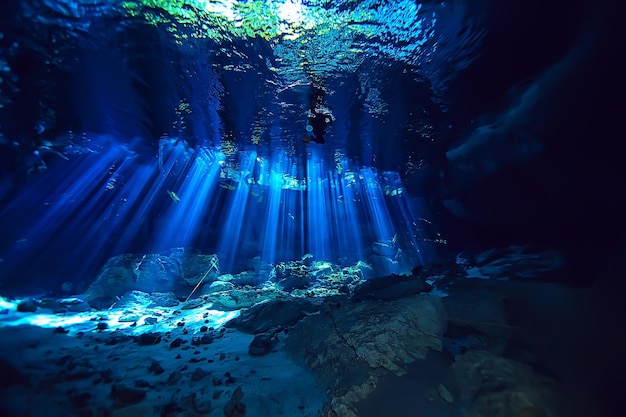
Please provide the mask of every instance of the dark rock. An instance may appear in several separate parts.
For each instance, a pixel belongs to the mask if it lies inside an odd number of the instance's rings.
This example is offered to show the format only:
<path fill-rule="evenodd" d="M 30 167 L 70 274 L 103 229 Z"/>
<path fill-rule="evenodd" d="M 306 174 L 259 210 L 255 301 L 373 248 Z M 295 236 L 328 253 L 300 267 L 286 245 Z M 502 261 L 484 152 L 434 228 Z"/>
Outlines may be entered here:
<path fill-rule="evenodd" d="M 457 357 L 451 367 L 456 379 L 459 383 L 461 401 L 468 401 L 472 403 L 472 415 L 523 416 L 546 416 L 556 414 L 552 408 L 554 403 L 555 393 L 555 382 L 550 378 L 537 374 L 532 367 L 493 354 L 485 351 L 471 351 Z"/>
<path fill-rule="evenodd" d="M 149 372 L 156 374 L 154 375 L 159 375 L 165 372 L 164 371 L 164 370 L 160 363 L 156 361 L 152 361 L 152 362 L 149 368 Z"/>
<path fill-rule="evenodd" d="M 62 375 L 65 381 L 75 381 L 90 378 L 99 372 L 92 368 L 78 368 L 80 369 L 75 369 L 70 372 L 66 372 Z"/>
<path fill-rule="evenodd" d="M 88 406 L 91 399 L 91 393 L 87 392 L 81 392 L 83 393 L 79 393 L 68 396 L 70 400 L 74 406 L 80 408 Z"/>
<path fill-rule="evenodd" d="M 146 396 L 146 391 L 129 387 L 119 384 L 114 384 L 111 388 L 110 394 L 110 398 L 119 403 L 125 405 L 136 404 L 144 400 Z"/>
<path fill-rule="evenodd" d="M 144 346 L 153 345 L 157 344 L 161 341 L 162 337 L 160 333 L 156 332 L 147 332 L 149 333 L 144 333 L 139 336 L 137 340 L 139 345 Z"/>
<path fill-rule="evenodd" d="M 173 385 L 175 384 L 182 379 L 182 373 L 179 371 L 175 371 L 171 373 L 168 378 L 167 381 L 168 384 Z"/>
<path fill-rule="evenodd" d="M 249 354 L 255 356 L 260 356 L 269 353 L 278 342 L 278 338 L 270 334 L 265 333 L 256 335 L 252 341 L 249 346 Z"/>
<path fill-rule="evenodd" d="M 178 403 L 179 402 L 173 402 L 163 405 L 160 409 L 160 411 L 159 416 L 164 417 L 169 417 L 183 415 L 182 413 L 185 412 L 185 409 L 181 407 Z"/>
<path fill-rule="evenodd" d="M 104 341 L 104 344 L 109 346 L 113 345 L 117 345 L 118 343 L 122 343 L 131 341 L 133 337 L 126 335 L 111 335 L 109 338 Z"/>
<path fill-rule="evenodd" d="M 319 306 L 307 300 L 292 298 L 286 298 L 256 304 L 250 308 L 242 312 L 240 316 L 229 323 L 229 326 L 233 326 L 242 331 L 250 333 L 261 333 L 266 332 L 278 326 L 292 326 L 308 314 L 319 311 Z"/>
<path fill-rule="evenodd" d="M 233 393 L 231 398 L 224 407 L 224 417 L 244 417 L 246 412 L 246 406 L 241 401 L 244 395 L 241 387 L 237 387 Z"/>
<path fill-rule="evenodd" d="M 8 315 L 9 313 L 9 309 L 4 309 L 0 310 L 0 315 Z"/>
<path fill-rule="evenodd" d="M 179 338 L 175 338 L 170 344 L 170 348 L 176 348 L 180 347 L 183 341 L 183 339 Z"/>
<path fill-rule="evenodd" d="M 154 386 L 147 381 L 142 379 L 139 379 L 134 382 L 134 386 L 138 388 L 153 388 Z"/>
<path fill-rule="evenodd" d="M 60 327 L 55 328 L 53 332 L 53 333 L 62 334 L 68 334 L 69 332 L 70 331 L 64 328 L 59 326 Z"/>
<path fill-rule="evenodd" d="M 212 409 L 212 405 L 211 400 L 202 395 L 198 395 L 194 392 L 191 399 L 192 405 L 193 410 L 199 414 L 205 414 L 209 413 Z"/>
<path fill-rule="evenodd" d="M 21 370 L 21 369 L 12 363 L 0 357 L 0 388 L 7 388 L 14 385 L 19 385 L 30 386 L 29 380 L 25 374 Z"/>
<path fill-rule="evenodd" d="M 101 330 L 100 331 L 108 329 L 109 326 L 108 323 L 104 322 L 99 322 L 97 325 L 97 330 Z"/>
<path fill-rule="evenodd" d="M 196 368 L 191 375 L 191 380 L 194 381 L 198 381 L 204 378 L 209 375 L 210 375 L 210 372 L 208 372 L 200 368 Z"/>
<path fill-rule="evenodd" d="M 208 331 L 208 327 L 204 325 L 202 326 L 201 327 L 199 331 L 202 332 L 206 332 Z"/>
<path fill-rule="evenodd" d="M 152 325 L 157 323 L 158 321 L 159 320 L 155 317 L 146 317 L 144 320 L 144 324 L 148 325 Z"/>
<path fill-rule="evenodd" d="M 206 333 L 208 334 L 204 334 L 200 339 L 201 343 L 204 344 L 211 344 L 214 340 L 214 338 L 212 334 Z"/>
<path fill-rule="evenodd" d="M 17 311 L 20 312 L 34 312 L 37 310 L 38 306 L 36 302 L 31 299 L 27 299 L 22 301 L 17 305 Z"/>
<path fill-rule="evenodd" d="M 393 275 L 385 277 L 374 278 L 366 281 L 358 285 L 354 290 L 353 297 L 356 300 L 396 300 L 417 294 L 430 291 L 432 286 L 419 277 L 412 275 L 408 276 L 404 275 Z"/>
<path fill-rule="evenodd" d="M 496 248 L 485 251 L 477 255 L 475 271 L 484 277 L 499 279 L 522 280 L 532 279 L 535 280 L 548 280 L 552 273 L 559 271 L 565 264 L 564 258 L 559 252 L 551 250 L 535 250 L 526 246 L 512 246 L 507 248 Z"/>

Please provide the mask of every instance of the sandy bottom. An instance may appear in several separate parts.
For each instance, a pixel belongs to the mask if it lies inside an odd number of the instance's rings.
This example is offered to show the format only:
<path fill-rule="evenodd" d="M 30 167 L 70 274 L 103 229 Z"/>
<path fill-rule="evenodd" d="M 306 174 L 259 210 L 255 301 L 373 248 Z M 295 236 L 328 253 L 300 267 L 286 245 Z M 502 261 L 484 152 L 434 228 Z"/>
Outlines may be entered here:
<path fill-rule="evenodd" d="M 281 349 L 280 342 L 271 353 L 261 356 L 250 356 L 248 346 L 254 336 L 218 326 L 224 320 L 224 313 L 197 308 L 189 311 L 161 308 L 142 313 L 159 318 L 155 325 L 147 325 L 118 322 L 122 312 L 113 310 L 104 312 L 55 315 L 50 313 L 18 313 L 13 310 L 1 317 L 0 328 L 2 371 L 0 383 L 3 392 L 2 407 L 4 415 L 43 417 L 66 416 L 185 416 L 189 415 L 224 416 L 226 407 L 236 389 L 241 388 L 244 397 L 238 401 L 245 405 L 245 416 L 318 416 L 326 399 L 323 388 L 316 385 L 316 377 L 302 365 L 289 358 Z M 141 345 L 137 336 L 146 332 L 160 332 L 162 338 L 158 343 Z M 191 340 L 207 334 L 215 335 L 210 344 L 192 345 Z M 169 346 L 176 338 L 183 340 L 179 347 Z M 108 323 L 106 330 L 97 330 L 97 323 Z M 111 393 L 121 387 L 128 396 Z M 69 333 L 54 332 L 60 326 Z M 238 313 L 229 312 L 230 318 Z"/>

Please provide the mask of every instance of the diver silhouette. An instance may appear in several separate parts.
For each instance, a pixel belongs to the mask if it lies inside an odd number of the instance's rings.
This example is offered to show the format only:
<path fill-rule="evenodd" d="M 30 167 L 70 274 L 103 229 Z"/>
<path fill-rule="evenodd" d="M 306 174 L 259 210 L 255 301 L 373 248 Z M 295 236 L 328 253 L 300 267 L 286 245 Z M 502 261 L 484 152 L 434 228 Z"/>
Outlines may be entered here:
<path fill-rule="evenodd" d="M 310 107 L 307 113 L 307 118 L 306 129 L 308 133 L 303 139 L 303 142 L 308 143 L 312 141 L 321 144 L 325 143 L 324 134 L 327 133 L 329 128 L 335 119 L 330 108 L 324 104 L 324 92 L 321 90 L 316 90 L 312 95 L 310 101 Z"/>

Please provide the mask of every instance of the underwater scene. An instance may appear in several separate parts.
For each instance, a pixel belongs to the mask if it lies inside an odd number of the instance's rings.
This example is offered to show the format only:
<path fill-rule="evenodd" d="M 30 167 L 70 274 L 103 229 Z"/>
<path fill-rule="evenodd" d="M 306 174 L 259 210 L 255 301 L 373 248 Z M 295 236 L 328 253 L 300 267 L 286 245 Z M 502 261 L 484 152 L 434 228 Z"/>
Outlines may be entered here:
<path fill-rule="evenodd" d="M 623 300 L 626 244 L 623 136 L 624 108 L 613 104 L 626 94 L 620 51 L 626 50 L 618 8 L 612 1 L 465 0 L 3 0 L 0 11 L 0 417 L 626 417 L 626 362 L 620 342 L 626 310 Z"/>

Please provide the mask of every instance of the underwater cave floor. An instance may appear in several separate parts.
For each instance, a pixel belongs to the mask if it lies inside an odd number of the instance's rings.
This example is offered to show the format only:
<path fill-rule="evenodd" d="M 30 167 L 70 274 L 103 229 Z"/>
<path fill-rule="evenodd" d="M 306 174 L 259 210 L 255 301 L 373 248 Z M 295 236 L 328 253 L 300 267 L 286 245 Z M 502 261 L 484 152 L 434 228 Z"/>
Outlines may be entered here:
<path fill-rule="evenodd" d="M 11 310 L 0 316 L 0 360 L 1 416 L 47 417 L 66 416 L 92 417 L 171 416 L 328 416 L 329 390 L 305 363 L 286 351 L 283 338 L 267 354 L 252 356 L 248 350 L 254 336 L 223 324 L 239 315 L 239 311 L 226 312 L 201 308 L 189 309 L 157 307 L 142 310 L 143 317 L 128 317 L 127 309 L 58 314 L 41 310 L 27 314 Z M 443 299 L 449 315 L 459 314 L 450 305 L 456 305 L 466 312 L 475 311 L 477 318 L 492 314 L 490 305 L 506 303 L 513 329 L 525 328 L 511 337 L 502 354 L 510 357 L 507 361 L 520 361 L 553 380 L 560 396 L 552 409 L 559 412 L 545 414 L 514 414 L 521 416 L 609 416 L 597 399 L 605 380 L 601 370 L 613 366 L 602 338 L 591 339 L 589 335 L 602 335 L 590 310 L 596 306 L 595 296 L 585 290 L 564 289 L 557 284 L 490 282 L 472 279 Z M 432 351 L 407 366 L 407 374 L 400 376 L 391 374 L 378 378 L 375 389 L 353 404 L 358 417 L 413 416 L 443 417 L 484 416 L 464 393 L 463 382 L 453 376 L 454 355 L 445 350 L 441 352 Z M 452 401 L 446 400 L 440 385 L 452 394 Z M 448 329 L 459 327 L 452 316 Z M 146 317 L 155 317 L 154 324 L 145 324 Z M 480 292 L 498 294 L 490 298 Z M 485 387 L 479 387 L 475 394 L 479 395 Z"/>

